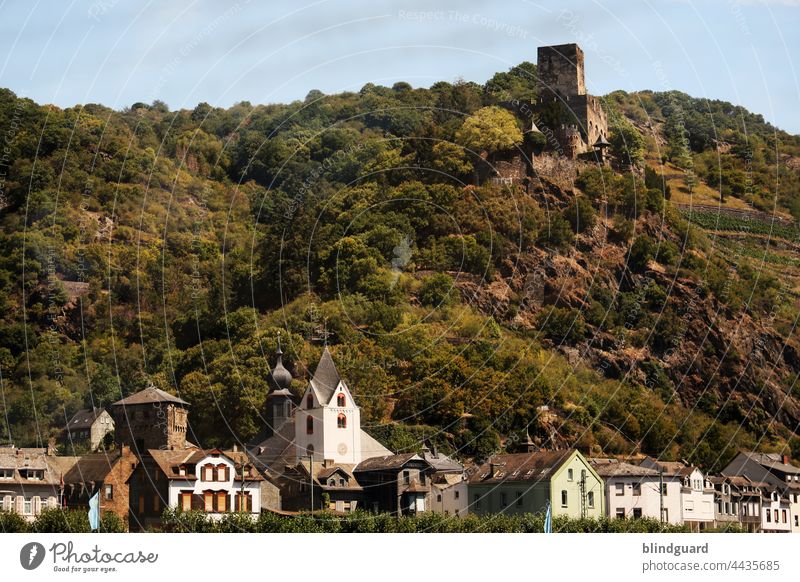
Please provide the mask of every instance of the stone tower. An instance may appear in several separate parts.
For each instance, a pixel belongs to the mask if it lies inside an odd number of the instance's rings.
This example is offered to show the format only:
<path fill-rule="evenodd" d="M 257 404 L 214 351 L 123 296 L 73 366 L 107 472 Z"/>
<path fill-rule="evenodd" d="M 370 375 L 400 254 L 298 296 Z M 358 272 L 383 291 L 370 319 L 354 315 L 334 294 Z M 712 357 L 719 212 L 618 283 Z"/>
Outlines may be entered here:
<path fill-rule="evenodd" d="M 539 94 L 542 98 L 543 92 L 550 93 L 544 97 L 552 97 L 554 93 L 566 99 L 571 96 L 582 95 L 586 94 L 584 74 L 584 53 L 577 44 L 565 44 L 552 46 L 539 47 L 537 53 L 537 73 L 540 85 Z"/>
<path fill-rule="evenodd" d="M 188 402 L 152 386 L 112 404 L 112 413 L 115 423 L 115 439 L 118 445 L 129 445 L 135 454 L 140 455 L 148 449 L 165 449 L 178 450 L 186 448 L 186 435 L 188 428 Z"/>
<path fill-rule="evenodd" d="M 537 57 L 538 97 L 535 109 L 539 116 L 540 130 L 546 130 L 555 135 L 564 154 L 568 157 L 573 158 L 581 154 L 593 151 L 594 144 L 606 142 L 608 134 L 607 118 L 599 98 L 587 94 L 584 75 L 584 53 L 577 44 L 538 47 Z M 572 126 L 576 127 L 580 135 L 577 141 Z"/>

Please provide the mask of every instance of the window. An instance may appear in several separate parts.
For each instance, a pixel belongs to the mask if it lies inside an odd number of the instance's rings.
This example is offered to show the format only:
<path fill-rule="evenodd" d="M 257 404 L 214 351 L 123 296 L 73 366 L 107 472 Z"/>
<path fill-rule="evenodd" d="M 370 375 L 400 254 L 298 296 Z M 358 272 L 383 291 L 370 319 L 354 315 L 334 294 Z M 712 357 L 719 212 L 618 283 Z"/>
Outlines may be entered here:
<path fill-rule="evenodd" d="M 204 505 L 204 512 L 210 513 L 214 511 L 214 493 L 211 491 L 206 491 L 203 493 Z"/>
<path fill-rule="evenodd" d="M 192 493 L 187 491 L 182 491 L 179 496 L 179 504 L 182 511 L 191 511 L 192 507 Z"/>
<path fill-rule="evenodd" d="M 666 482 L 661 485 L 662 493 L 662 495 L 666 496 L 668 494 L 668 490 Z"/>
<path fill-rule="evenodd" d="M 346 428 L 347 424 L 347 420 L 345 415 L 340 413 L 337 417 L 337 427 L 340 428 Z"/>
<path fill-rule="evenodd" d="M 481 507 L 481 498 L 479 494 L 474 494 L 474 505 L 476 509 L 480 509 Z"/>
<path fill-rule="evenodd" d="M 624 519 L 625 517 L 625 509 L 623 508 L 617 508 L 616 511 L 616 518 L 620 519 Z"/>
<path fill-rule="evenodd" d="M 420 470 L 419 475 L 420 483 L 423 485 L 427 484 L 426 483 L 426 476 L 424 472 Z"/>
<path fill-rule="evenodd" d="M 229 469 L 227 465 L 221 464 L 216 465 L 216 480 L 221 482 L 225 482 L 229 480 Z"/>
<path fill-rule="evenodd" d="M 595 492 L 591 491 L 587 493 L 587 503 L 589 508 L 594 508 L 594 493 Z"/>
<path fill-rule="evenodd" d="M 203 468 L 203 481 L 214 481 L 214 467 L 210 464 L 206 464 Z"/>
<path fill-rule="evenodd" d="M 794 526 L 796 527 L 800 527 L 800 517 L 797 515 L 795 515 L 794 518 Z"/>
<path fill-rule="evenodd" d="M 642 509 L 640 508 L 633 508 L 633 518 L 636 519 L 641 519 L 642 515 Z"/>
<path fill-rule="evenodd" d="M 771 512 L 768 508 L 766 511 L 766 522 L 771 523 Z"/>
<path fill-rule="evenodd" d="M 313 395 L 309 394 L 306 399 L 306 408 L 309 409 L 313 408 L 313 403 L 314 403 L 313 399 Z"/>
<path fill-rule="evenodd" d="M 782 511 L 781 509 L 782 523 L 788 523 L 787 512 L 784 508 Z"/>
<path fill-rule="evenodd" d="M 403 483 L 407 485 L 410 483 L 410 473 L 408 470 L 404 470 L 403 473 Z"/>
<path fill-rule="evenodd" d="M 104 490 L 105 499 L 108 500 L 112 500 L 113 498 L 113 485 L 111 484 L 106 484 Z"/>
<path fill-rule="evenodd" d="M 567 472 L 567 480 L 569 481 L 573 481 L 573 469 L 569 468 Z"/>
<path fill-rule="evenodd" d="M 180 476 L 185 476 L 186 474 L 186 467 L 183 465 L 182 464 L 179 468 L 178 472 Z"/>
<path fill-rule="evenodd" d="M 227 512 L 229 508 L 228 507 L 228 496 L 227 492 L 223 491 L 216 492 L 216 502 L 217 500 L 216 509 L 217 512 Z"/>
<path fill-rule="evenodd" d="M 13 479 L 14 475 L 14 470 L 13 468 L 11 469 L 0 469 L 0 479 L 4 480 L 8 480 Z"/>
<path fill-rule="evenodd" d="M 503 508 L 507 507 L 507 497 L 505 492 L 501 492 L 500 495 L 500 504 L 501 508 Z"/>
<path fill-rule="evenodd" d="M 623 496 L 624 494 L 624 483 L 616 483 L 615 486 L 615 495 L 618 496 Z"/>
<path fill-rule="evenodd" d="M 346 398 L 344 394 L 340 392 L 337 396 L 337 406 L 340 407 L 345 407 L 346 405 Z"/>
<path fill-rule="evenodd" d="M 27 499 L 24 502 L 24 514 L 28 515 L 32 514 L 32 504 L 31 500 Z"/>
<path fill-rule="evenodd" d="M 522 492 L 517 491 L 516 494 L 516 504 L 518 507 L 523 505 L 523 501 Z"/>
<path fill-rule="evenodd" d="M 641 484 L 639 483 L 635 483 L 632 485 L 633 491 L 633 495 L 636 496 L 640 496 L 641 494 Z"/>
<path fill-rule="evenodd" d="M 562 507 L 566 507 L 568 504 L 568 494 L 566 490 L 562 490 L 561 493 L 561 503 Z"/>
<path fill-rule="evenodd" d="M 157 494 L 153 496 L 153 510 L 156 514 L 160 512 L 160 498 L 158 494 Z"/>
<path fill-rule="evenodd" d="M 460 492 L 456 490 L 454 493 L 454 497 L 455 499 L 459 499 L 460 495 Z"/>
<path fill-rule="evenodd" d="M 248 492 L 236 492 L 236 507 L 237 511 L 248 512 L 252 512 L 252 495 Z"/>
<path fill-rule="evenodd" d="M 779 513 L 778 509 L 775 509 L 774 512 L 774 519 L 775 523 L 779 523 Z"/>
<path fill-rule="evenodd" d="M 437 502 L 441 502 L 442 500 L 442 496 L 441 494 L 437 494 Z"/>
<path fill-rule="evenodd" d="M 308 416 L 306 420 L 306 433 L 310 435 L 311 434 L 313 434 L 314 430 L 314 424 L 313 417 L 309 416 Z"/>

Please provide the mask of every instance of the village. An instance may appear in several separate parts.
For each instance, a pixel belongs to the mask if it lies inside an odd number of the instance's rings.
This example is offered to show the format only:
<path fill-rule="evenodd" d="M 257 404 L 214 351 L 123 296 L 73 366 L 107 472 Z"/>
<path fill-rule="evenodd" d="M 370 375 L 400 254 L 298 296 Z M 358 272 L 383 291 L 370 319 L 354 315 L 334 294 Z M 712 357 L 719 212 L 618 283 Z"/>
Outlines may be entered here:
<path fill-rule="evenodd" d="M 89 509 L 90 499 L 98 496 L 100 513 L 115 512 L 130 531 L 159 531 L 164 510 L 198 511 L 215 520 L 234 511 L 255 517 L 265 511 L 289 516 L 309 512 L 341 514 L 363 511 L 401 516 L 434 512 L 457 519 L 470 515 L 541 513 L 577 518 L 652 519 L 701 532 L 734 524 L 747 532 L 800 533 L 800 468 L 790 463 L 789 456 L 742 451 L 718 474 L 707 474 L 701 468 L 678 461 L 664 461 L 643 456 L 629 459 L 587 457 L 575 449 L 546 450 L 527 439 L 512 452 L 498 452 L 484 461 L 465 465 L 425 441 L 417 451 L 390 451 L 361 428 L 360 408 L 327 347 L 300 399 L 289 390 L 293 375 L 283 366 L 280 346 L 269 379 L 271 388 L 264 413 L 265 427 L 256 442 L 226 450 L 201 448 L 189 441 L 191 403 L 152 386 L 114 403 L 109 410 L 80 410 L 64 429 L 62 440 L 82 443 L 93 452 L 80 456 L 58 456 L 54 442 L 47 448 L 0 447 L 0 510 L 18 513 L 30 522 L 46 508 Z"/>

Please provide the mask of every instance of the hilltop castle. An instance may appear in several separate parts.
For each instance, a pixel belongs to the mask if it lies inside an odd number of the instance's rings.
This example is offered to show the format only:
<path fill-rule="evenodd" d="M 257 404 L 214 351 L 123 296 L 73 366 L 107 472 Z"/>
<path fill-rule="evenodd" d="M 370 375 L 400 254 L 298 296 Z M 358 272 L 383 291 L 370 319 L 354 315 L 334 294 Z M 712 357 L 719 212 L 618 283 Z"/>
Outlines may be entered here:
<path fill-rule="evenodd" d="M 538 96 L 534 111 L 540 122 L 540 131 L 546 126 L 550 129 L 563 152 L 567 157 L 574 158 L 583 153 L 591 152 L 596 148 L 602 149 L 607 143 L 608 127 L 606 115 L 598 97 L 587 94 L 584 75 L 584 55 L 578 44 L 572 44 L 539 47 L 537 57 Z"/>

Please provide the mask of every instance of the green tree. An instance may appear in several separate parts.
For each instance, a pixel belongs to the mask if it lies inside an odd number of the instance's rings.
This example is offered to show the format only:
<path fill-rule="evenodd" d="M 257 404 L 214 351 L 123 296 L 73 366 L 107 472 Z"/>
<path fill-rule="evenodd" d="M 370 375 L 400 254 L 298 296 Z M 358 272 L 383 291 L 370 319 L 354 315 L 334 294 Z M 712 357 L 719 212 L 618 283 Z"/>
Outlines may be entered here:
<path fill-rule="evenodd" d="M 466 147 L 478 152 L 486 151 L 492 154 L 502 150 L 508 150 L 522 143 L 523 136 L 515 118 L 511 113 L 504 109 L 496 106 L 488 106 L 480 109 L 467 118 L 457 134 L 457 140 Z"/>

